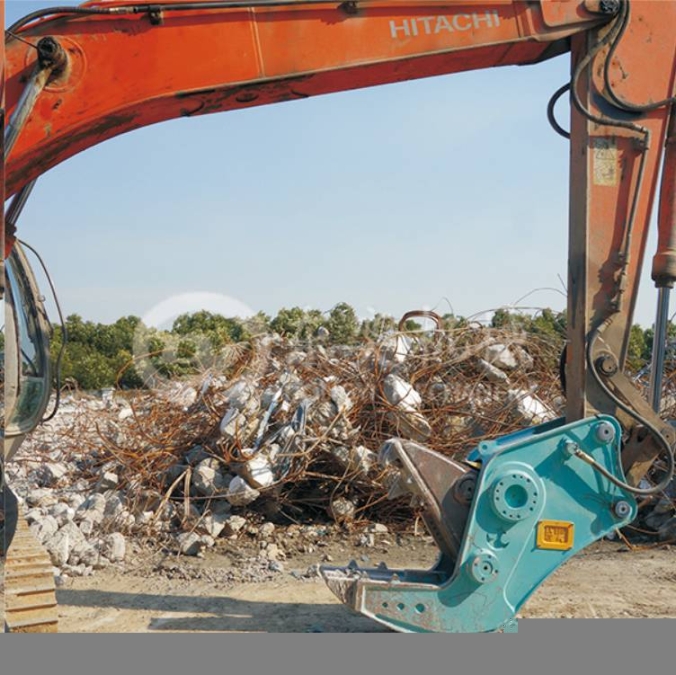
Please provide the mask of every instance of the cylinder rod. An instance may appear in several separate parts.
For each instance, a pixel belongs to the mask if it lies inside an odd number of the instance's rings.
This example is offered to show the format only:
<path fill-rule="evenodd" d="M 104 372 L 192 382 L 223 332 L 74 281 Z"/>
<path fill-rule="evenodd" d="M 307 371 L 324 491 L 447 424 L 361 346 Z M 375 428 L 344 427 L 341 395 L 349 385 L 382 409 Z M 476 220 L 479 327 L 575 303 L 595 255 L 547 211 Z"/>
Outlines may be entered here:
<path fill-rule="evenodd" d="M 658 289 L 658 303 L 652 351 L 650 386 L 650 400 L 654 411 L 658 413 L 660 409 L 667 336 L 667 329 L 668 323 L 670 287 L 662 287 Z"/>
<path fill-rule="evenodd" d="M 7 123 L 4 132 L 4 155 L 5 161 L 10 154 L 19 134 L 30 114 L 38 97 L 49 81 L 52 75 L 64 69 L 67 63 L 67 56 L 65 51 L 55 39 L 50 37 L 44 37 L 37 44 L 38 58 L 32 73 L 22 92 L 15 108 Z"/>

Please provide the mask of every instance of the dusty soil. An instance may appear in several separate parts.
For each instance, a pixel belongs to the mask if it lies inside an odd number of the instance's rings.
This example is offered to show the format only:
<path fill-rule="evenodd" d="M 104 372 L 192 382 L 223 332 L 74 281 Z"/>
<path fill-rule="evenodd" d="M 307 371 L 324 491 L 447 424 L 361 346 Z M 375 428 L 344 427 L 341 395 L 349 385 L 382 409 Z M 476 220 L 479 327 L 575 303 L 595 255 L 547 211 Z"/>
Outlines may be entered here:
<path fill-rule="evenodd" d="M 324 561 L 340 566 L 355 558 L 361 566 L 376 566 L 382 559 L 391 567 L 428 568 L 436 558 L 437 549 L 427 536 L 388 536 L 373 547 L 355 546 L 355 537 L 332 537 L 309 552 L 298 552 L 282 561 L 283 569 L 270 570 L 267 564 L 246 557 L 253 552 L 229 543 L 205 554 L 204 558 L 177 557 L 171 553 L 137 548 L 124 567 L 97 571 L 94 576 L 67 580 L 57 591 L 61 632 L 258 632 L 281 633 L 306 632 L 385 632 L 386 628 L 345 608 L 331 593 L 311 566 Z M 676 547 L 668 545 L 630 550 L 619 541 L 602 541 L 583 551 L 555 572 L 528 601 L 518 616 L 526 618 L 676 618 Z"/>

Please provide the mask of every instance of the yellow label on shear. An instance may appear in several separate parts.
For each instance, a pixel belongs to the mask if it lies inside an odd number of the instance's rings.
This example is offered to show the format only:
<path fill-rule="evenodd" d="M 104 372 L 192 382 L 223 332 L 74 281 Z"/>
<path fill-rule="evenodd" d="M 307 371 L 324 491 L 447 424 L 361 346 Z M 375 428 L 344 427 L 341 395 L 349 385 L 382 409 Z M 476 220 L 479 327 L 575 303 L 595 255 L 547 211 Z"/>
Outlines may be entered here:
<path fill-rule="evenodd" d="M 566 521 L 556 521 L 546 520 L 538 522 L 537 531 L 537 547 L 542 549 L 565 550 L 569 550 L 573 547 L 574 537 L 574 524 Z"/>

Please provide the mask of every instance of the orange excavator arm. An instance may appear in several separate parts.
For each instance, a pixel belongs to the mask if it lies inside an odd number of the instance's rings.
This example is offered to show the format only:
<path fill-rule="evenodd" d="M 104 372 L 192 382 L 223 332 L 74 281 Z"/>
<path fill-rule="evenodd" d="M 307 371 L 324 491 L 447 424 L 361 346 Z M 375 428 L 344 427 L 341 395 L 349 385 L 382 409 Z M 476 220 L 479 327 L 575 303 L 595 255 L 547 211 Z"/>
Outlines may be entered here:
<path fill-rule="evenodd" d="M 455 625 L 445 614 L 461 595 L 473 603 L 468 584 L 484 584 L 497 577 L 505 564 L 530 570 L 537 559 L 549 570 L 547 533 L 561 526 L 556 517 L 538 521 L 538 540 L 516 561 L 492 544 L 498 533 L 538 509 L 551 514 L 575 513 L 569 525 L 593 541 L 634 514 L 633 495 L 655 494 L 674 477 L 674 431 L 639 394 L 623 371 L 660 167 L 664 163 L 660 202 L 658 251 L 653 261 L 653 280 L 666 293 L 676 279 L 676 122 L 673 117 L 676 68 L 676 3 L 653 0 L 319 0 L 166 0 L 150 4 L 123 0 L 102 0 L 77 7 L 45 10 L 26 17 L 6 30 L 6 188 L 18 204 L 36 178 L 63 160 L 113 136 L 160 121 L 298 99 L 345 90 L 496 66 L 533 64 L 563 53 L 571 53 L 571 80 L 556 93 L 571 98 L 570 131 L 551 121 L 570 142 L 570 202 L 568 294 L 568 338 L 564 367 L 567 406 L 564 427 L 540 429 L 530 438 L 509 438 L 500 446 L 477 449 L 483 467 L 469 514 L 459 506 L 445 515 L 454 482 L 466 481 L 468 469 L 442 462 L 420 447 L 392 446 L 430 505 L 428 521 L 444 554 L 444 564 L 426 576 L 411 576 L 411 593 L 422 599 L 442 577 L 438 600 L 415 603 L 419 615 L 436 607 L 432 627 L 503 625 L 514 604 L 492 622 L 467 623 L 467 616 L 481 614 L 474 606 Z M 408 610 L 408 597 L 392 591 L 391 575 L 374 571 L 368 580 L 347 583 L 341 574 L 333 577 L 338 594 L 356 608 L 396 628 L 416 626 L 422 619 Z M 590 494 L 596 490 L 615 505 L 601 517 L 583 515 Z M 649 488 L 639 486 L 659 456 L 666 458 L 659 484 Z M 515 454 L 523 468 L 541 451 L 540 465 L 517 471 L 508 467 L 505 447 Z M 436 499 L 429 474 L 448 474 L 447 484 Z M 568 457 L 579 463 L 573 474 L 553 468 Z M 604 454 L 611 445 L 621 452 L 621 468 Z M 486 546 L 476 552 L 469 551 L 470 542 L 485 536 Z M 538 467 L 549 466 L 545 485 Z"/>
<path fill-rule="evenodd" d="M 299 1 L 293 2 L 171 1 L 146 5 L 124 0 L 90 3 L 76 9 L 78 13 L 49 14 L 26 25 L 11 27 L 7 42 L 7 97 L 10 117 L 38 58 L 37 43 L 43 38 L 55 40 L 65 60 L 42 92 L 8 159 L 8 194 L 64 159 L 114 135 L 168 119 L 224 111 L 417 78 L 502 65 L 531 63 L 568 49 L 567 37 L 609 20 L 607 16 L 589 12 L 577 3 L 565 3 L 489 0 L 479 2 L 397 1 L 335 2 Z"/>

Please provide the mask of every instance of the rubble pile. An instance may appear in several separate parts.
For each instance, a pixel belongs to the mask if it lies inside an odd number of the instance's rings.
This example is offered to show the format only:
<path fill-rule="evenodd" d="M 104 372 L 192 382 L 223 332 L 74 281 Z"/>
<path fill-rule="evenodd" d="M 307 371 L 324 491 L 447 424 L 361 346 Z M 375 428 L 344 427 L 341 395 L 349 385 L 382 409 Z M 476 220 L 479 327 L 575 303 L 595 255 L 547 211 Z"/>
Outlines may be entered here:
<path fill-rule="evenodd" d="M 561 344 L 504 329 L 469 326 L 451 331 L 396 333 L 379 341 L 350 346 L 299 343 L 269 335 L 238 347 L 238 365 L 227 374 L 209 371 L 191 379 L 167 381 L 145 392 L 107 391 L 98 396 L 77 393 L 64 396 L 58 414 L 33 433 L 7 471 L 8 480 L 23 501 L 25 517 L 63 575 L 82 575 L 124 560 L 130 536 L 143 535 L 168 544 L 184 555 L 200 555 L 223 539 L 235 541 L 247 532 L 260 538 L 260 557 L 272 570 L 283 567 L 285 540 L 278 528 L 323 523 L 344 528 L 372 522 L 393 527 L 411 523 L 414 513 L 410 498 L 388 499 L 388 491 L 396 476 L 392 468 L 379 465 L 378 450 L 393 435 L 418 441 L 445 455 L 463 457 L 480 441 L 559 417 L 565 407 L 557 370 Z M 676 539 L 675 492 L 644 505 L 641 524 L 665 540 Z"/>

